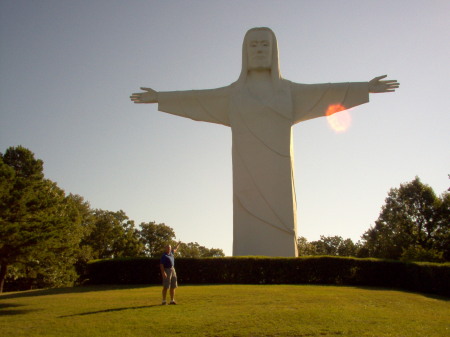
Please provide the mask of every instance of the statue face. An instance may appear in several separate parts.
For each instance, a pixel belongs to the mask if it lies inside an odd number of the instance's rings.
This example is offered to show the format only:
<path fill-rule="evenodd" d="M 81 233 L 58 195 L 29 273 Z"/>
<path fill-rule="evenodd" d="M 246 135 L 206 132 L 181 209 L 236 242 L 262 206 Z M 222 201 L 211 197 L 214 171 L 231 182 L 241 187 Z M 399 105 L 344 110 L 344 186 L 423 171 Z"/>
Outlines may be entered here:
<path fill-rule="evenodd" d="M 272 63 L 272 37 L 269 31 L 263 30 L 256 30 L 249 33 L 247 37 L 248 64 L 248 70 L 270 70 Z"/>

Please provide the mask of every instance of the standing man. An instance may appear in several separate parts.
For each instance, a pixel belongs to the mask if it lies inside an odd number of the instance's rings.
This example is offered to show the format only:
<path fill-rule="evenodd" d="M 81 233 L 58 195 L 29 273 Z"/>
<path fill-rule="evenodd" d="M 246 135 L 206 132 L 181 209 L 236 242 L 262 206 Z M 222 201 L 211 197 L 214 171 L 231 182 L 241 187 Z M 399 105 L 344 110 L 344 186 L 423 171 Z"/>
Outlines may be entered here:
<path fill-rule="evenodd" d="M 174 301 L 175 290 L 177 287 L 177 277 L 176 272 L 174 266 L 174 254 L 178 250 L 180 243 L 180 241 L 173 250 L 170 244 L 165 247 L 165 252 L 162 256 L 160 260 L 160 267 L 161 273 L 163 280 L 162 301 L 162 305 L 166 305 L 167 303 L 166 301 L 167 291 L 170 287 L 170 296 L 171 300 L 169 304 L 174 305 L 176 304 L 175 299 Z"/>

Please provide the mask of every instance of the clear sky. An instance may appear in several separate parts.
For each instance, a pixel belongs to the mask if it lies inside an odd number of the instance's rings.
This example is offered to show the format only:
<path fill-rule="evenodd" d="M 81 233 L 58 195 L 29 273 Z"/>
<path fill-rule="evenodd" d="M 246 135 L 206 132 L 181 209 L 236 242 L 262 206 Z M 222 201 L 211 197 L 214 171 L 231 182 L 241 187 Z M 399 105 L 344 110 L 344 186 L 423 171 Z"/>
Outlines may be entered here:
<path fill-rule="evenodd" d="M 449 188 L 450 158 L 450 2 L 446 0 L 364 1 L 360 0 L 272 1 L 229 0 L 137 1 L 4 0 L 0 2 L 0 153 L 11 146 L 24 145 L 44 161 L 46 177 L 54 181 L 68 193 L 80 194 L 95 208 L 114 211 L 122 210 L 137 223 L 153 221 L 171 226 L 180 240 L 222 249 L 230 256 L 232 244 L 232 196 L 231 133 L 228 127 L 194 121 L 159 112 L 156 105 L 135 105 L 128 98 L 144 85 L 162 91 L 224 87 L 237 79 L 241 68 L 241 45 L 245 33 L 250 27 L 265 26 L 273 29 L 278 38 L 281 71 L 284 78 L 302 83 L 365 81 L 384 73 L 402 84 L 396 93 L 370 95 L 371 102 L 351 110 L 352 125 L 346 132 L 336 134 L 323 117 L 294 126 L 295 170 L 299 234 L 311 241 L 322 235 L 338 235 L 356 241 L 376 220 L 389 190 L 418 176 L 439 194 Z"/>

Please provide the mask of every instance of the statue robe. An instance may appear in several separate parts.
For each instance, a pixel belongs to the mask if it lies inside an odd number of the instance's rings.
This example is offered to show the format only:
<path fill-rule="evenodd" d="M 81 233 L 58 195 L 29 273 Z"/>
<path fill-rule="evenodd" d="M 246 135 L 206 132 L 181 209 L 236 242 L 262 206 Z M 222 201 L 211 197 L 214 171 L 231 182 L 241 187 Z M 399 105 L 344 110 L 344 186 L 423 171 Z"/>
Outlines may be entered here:
<path fill-rule="evenodd" d="M 158 110 L 199 121 L 215 123 L 231 127 L 232 133 L 233 193 L 233 256 L 253 255 L 297 257 L 297 238 L 296 201 L 294 181 L 294 162 L 292 138 L 292 126 L 299 122 L 325 115 L 328 106 L 336 104 L 349 108 L 368 102 L 368 82 L 324 84 L 300 84 L 281 79 L 279 88 L 273 91 L 273 95 L 262 98 L 255 97 L 245 85 L 240 86 L 235 84 L 217 89 L 166 92 L 158 92 Z"/>

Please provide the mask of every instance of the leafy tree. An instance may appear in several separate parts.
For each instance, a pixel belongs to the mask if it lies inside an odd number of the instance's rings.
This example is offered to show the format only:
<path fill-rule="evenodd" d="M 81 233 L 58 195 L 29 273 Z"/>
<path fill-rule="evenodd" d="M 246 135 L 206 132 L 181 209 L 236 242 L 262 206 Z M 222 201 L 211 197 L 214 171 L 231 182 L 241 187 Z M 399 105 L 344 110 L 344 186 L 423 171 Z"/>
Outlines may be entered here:
<path fill-rule="evenodd" d="M 77 278 L 77 275 L 74 266 L 78 256 L 78 249 L 83 233 L 80 224 L 81 219 L 77 209 L 71 199 L 65 195 L 64 191 L 58 187 L 55 183 L 45 179 L 46 190 L 41 191 L 50 199 L 45 205 L 43 213 L 43 218 L 46 226 L 39 229 L 46 231 L 48 227 L 53 233 L 51 239 L 44 245 L 42 250 L 29 256 L 27 267 L 33 267 L 33 270 L 37 272 L 37 276 L 36 280 L 39 287 L 46 287 L 50 286 L 54 287 L 72 285 Z"/>
<path fill-rule="evenodd" d="M 436 218 L 437 228 L 435 232 L 435 239 L 433 243 L 433 249 L 439 252 L 442 252 L 443 258 L 446 261 L 450 261 L 450 187 L 448 191 L 444 192 L 441 196 L 439 201 L 436 207 Z"/>
<path fill-rule="evenodd" d="M 448 247 L 450 222 L 448 193 L 443 195 L 442 199 L 437 197 L 431 187 L 422 183 L 417 176 L 413 181 L 402 185 L 398 188 L 391 189 L 375 225 L 363 234 L 364 245 L 370 256 L 383 258 L 398 259 L 402 258 L 416 260 L 428 259 L 435 260 L 441 260 L 444 247 Z"/>
<path fill-rule="evenodd" d="M 302 237 L 298 237 L 298 250 L 300 256 L 311 255 L 321 255 L 344 256 L 357 256 L 360 246 L 359 242 L 355 244 L 350 238 L 344 240 L 341 236 L 325 236 L 321 235 L 320 240 L 308 242 L 306 238 Z"/>
<path fill-rule="evenodd" d="M 26 255 L 27 241 L 27 236 L 31 235 L 26 230 L 22 235 L 22 229 L 28 206 L 36 197 L 34 191 L 35 187 L 43 178 L 43 162 L 34 159 L 34 154 L 22 147 L 10 148 L 4 154 L 0 154 L 0 171 L 2 175 L 0 179 L 1 186 L 0 191 L 1 202 L 0 215 L 0 291 L 2 291 L 8 268 L 11 264 L 16 262 L 21 256 Z"/>
<path fill-rule="evenodd" d="M 299 256 L 305 256 L 318 255 L 317 252 L 315 245 L 309 242 L 308 241 L 305 237 L 299 237 L 297 241 L 298 252 Z"/>
<path fill-rule="evenodd" d="M 141 229 L 139 232 L 140 237 L 145 247 L 145 255 L 151 257 L 158 257 L 164 251 L 166 244 L 176 245 L 175 239 L 176 235 L 173 229 L 163 223 L 157 224 L 153 221 L 148 223 L 141 223 Z M 191 258 L 206 257 L 223 257 L 225 255 L 222 249 L 212 248 L 207 248 L 195 242 L 188 243 L 180 243 L 180 245 L 177 254 L 178 257 L 187 257 Z"/>
<path fill-rule="evenodd" d="M 338 247 L 338 256 L 357 256 L 359 245 L 358 243 L 355 244 L 351 239 L 347 238 L 347 239 L 341 241 L 340 245 Z"/>
<path fill-rule="evenodd" d="M 16 265 L 16 270 L 28 271 L 33 273 L 35 280 L 41 279 L 41 284 L 50 285 L 58 285 L 67 284 L 73 281 L 74 274 L 72 270 L 74 251 L 81 237 L 78 214 L 70 201 L 56 184 L 44 178 L 43 169 L 43 162 L 34 158 L 34 154 L 26 148 L 19 146 L 8 148 L 5 154 L 0 154 L 0 170 L 2 174 L 0 192 L 0 253 L 0 291 L 2 291 L 7 271 L 9 266 Z"/>
<path fill-rule="evenodd" d="M 84 230 L 86 234 L 82 241 L 80 246 L 83 248 L 83 252 L 92 258 L 97 259 L 121 257 L 135 257 L 141 255 L 143 251 L 143 246 L 139 239 L 139 232 L 135 227 L 133 221 L 129 219 L 123 211 L 114 212 L 97 209 L 90 214 L 89 212 L 85 213 L 86 221 Z M 87 247 L 91 247 L 89 250 Z"/>
<path fill-rule="evenodd" d="M 14 187 L 15 179 L 15 173 L 14 168 L 4 163 L 4 162 L 2 157 L 0 153 L 0 209 L 5 210 L 8 205 L 8 200 L 11 193 Z"/>
<path fill-rule="evenodd" d="M 151 257 L 156 257 L 163 252 L 166 245 L 169 244 L 174 245 L 175 241 L 175 233 L 173 229 L 163 223 L 159 224 L 152 222 L 144 223 L 144 222 L 140 224 L 141 229 L 139 232 L 140 239 L 144 246 L 144 251 L 146 256 Z"/>
<path fill-rule="evenodd" d="M 196 242 L 192 242 L 188 243 L 181 243 L 178 250 L 177 255 L 179 257 L 191 258 L 212 257 L 224 257 L 225 255 L 222 249 L 212 248 L 210 249 L 200 245 Z"/>
<path fill-rule="evenodd" d="M 311 244 L 315 249 L 315 255 L 321 255 L 344 256 L 356 256 L 357 250 L 357 245 L 353 243 L 352 239 L 344 239 L 340 236 L 320 236 L 320 240 L 316 241 L 312 241 Z"/>
<path fill-rule="evenodd" d="M 338 255 L 338 248 L 343 239 L 339 236 L 326 237 L 322 235 L 321 234 L 320 239 L 320 240 L 311 242 L 313 246 L 315 246 L 318 255 Z"/>
<path fill-rule="evenodd" d="M 225 254 L 222 249 L 216 248 L 205 248 L 207 249 L 203 251 L 201 257 L 225 257 Z"/>
<path fill-rule="evenodd" d="M 91 234 L 94 229 L 95 225 L 95 220 L 94 211 L 91 207 L 88 201 L 85 201 L 83 197 L 78 195 L 69 194 L 68 198 L 73 202 L 74 206 L 77 210 L 79 215 L 82 235 L 82 240 L 79 245 L 77 251 L 77 260 L 75 264 L 76 271 L 79 275 L 83 275 L 86 272 L 87 262 L 94 259 L 94 253 L 93 249 L 87 240 L 88 236 Z"/>

